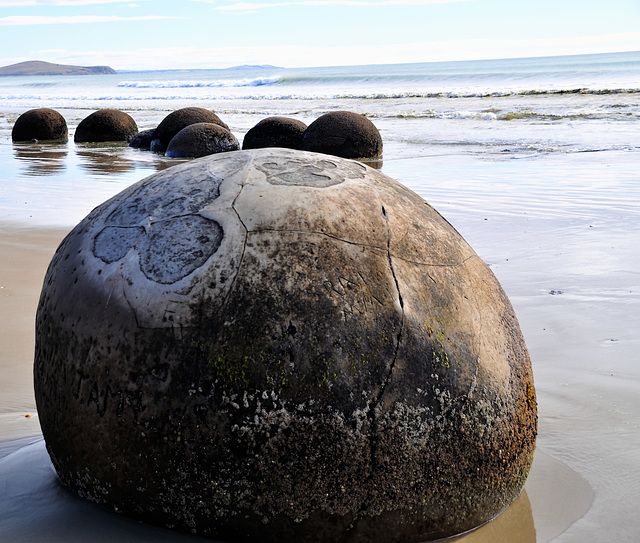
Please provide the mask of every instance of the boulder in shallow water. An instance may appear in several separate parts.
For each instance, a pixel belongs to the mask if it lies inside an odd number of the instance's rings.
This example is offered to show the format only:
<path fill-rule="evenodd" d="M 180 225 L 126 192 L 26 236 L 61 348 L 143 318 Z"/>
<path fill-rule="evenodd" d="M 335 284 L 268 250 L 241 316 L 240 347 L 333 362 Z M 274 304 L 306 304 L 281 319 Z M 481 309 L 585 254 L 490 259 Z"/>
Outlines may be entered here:
<path fill-rule="evenodd" d="M 368 159 L 381 157 L 383 149 L 383 143 L 379 132 L 373 123 L 363 115 L 347 111 L 337 111 L 324 114 L 310 124 L 303 136 L 302 149 L 308 151 L 355 159 Z"/>
<path fill-rule="evenodd" d="M 302 138 L 307 126 L 306 124 L 301 121 L 291 118 L 275 116 L 263 119 L 248 131 L 244 138 L 242 148 L 246 150 L 251 149 L 274 147 L 278 147 L 294 149 L 300 149 L 302 144 Z"/>
<path fill-rule="evenodd" d="M 147 521 L 228 541 L 300 542 L 419 542 L 473 529 L 503 511 L 520 493 L 532 462 L 537 428 L 536 402 L 530 359 L 512 307 L 492 272 L 446 220 L 420 197 L 387 176 L 353 161 L 282 148 L 218 154 L 173 167 L 134 184 L 92 211 L 61 243 L 47 272 L 37 312 L 34 383 L 41 426 L 53 464 L 64 484 L 85 498 Z"/>
<path fill-rule="evenodd" d="M 129 143 L 130 147 L 139 149 L 148 150 L 150 149 L 151 142 L 153 139 L 155 133 L 155 129 L 148 129 L 139 132 L 133 137 Z"/>
<path fill-rule="evenodd" d="M 229 128 L 214 112 L 203 108 L 195 107 L 186 107 L 172 112 L 165 117 L 157 127 L 150 147 L 152 151 L 164 153 L 170 141 L 177 133 L 188 125 L 203 122 L 217 124 L 228 130 Z"/>
<path fill-rule="evenodd" d="M 221 152 L 234 151 L 239 149 L 239 145 L 237 140 L 230 131 L 217 124 L 209 123 L 194 123 L 184 128 L 173 137 L 169 143 L 165 155 L 172 158 L 197 158 Z"/>
<path fill-rule="evenodd" d="M 62 115 L 58 112 L 49 108 L 40 108 L 30 110 L 20 115 L 13 126 L 12 133 L 12 140 L 15 142 L 27 142 L 35 140 L 44 141 L 67 141 L 68 137 L 68 130 L 66 122 Z"/>
<path fill-rule="evenodd" d="M 122 141 L 129 142 L 138 132 L 138 128 L 134 119 L 128 113 L 115 109 L 111 109 L 107 108 L 98 110 L 82 120 L 78 125 L 75 132 L 74 139 L 75 143 L 116 142 Z"/>

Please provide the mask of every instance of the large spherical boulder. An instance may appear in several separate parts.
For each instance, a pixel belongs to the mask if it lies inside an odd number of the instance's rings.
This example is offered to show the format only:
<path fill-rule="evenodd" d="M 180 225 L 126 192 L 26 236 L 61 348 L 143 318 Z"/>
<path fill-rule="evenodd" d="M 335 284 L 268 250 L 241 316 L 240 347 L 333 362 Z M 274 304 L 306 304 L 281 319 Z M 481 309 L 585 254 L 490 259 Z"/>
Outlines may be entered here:
<path fill-rule="evenodd" d="M 82 120 L 78 125 L 75 132 L 74 139 L 75 143 L 115 142 L 124 141 L 129 142 L 138 132 L 138 128 L 134 119 L 127 113 L 119 110 L 106 108 L 98 110 Z"/>
<path fill-rule="evenodd" d="M 302 138 L 304 133 L 308 126 L 301 121 L 291 118 L 275 116 L 263 119 L 248 131 L 244 138 L 242 149 L 253 149 L 273 147 L 278 147 L 294 149 L 300 149 L 302 144 Z"/>
<path fill-rule="evenodd" d="M 58 112 L 49 108 L 40 108 L 30 110 L 20 115 L 13 126 L 12 133 L 12 140 L 16 142 L 27 142 L 35 140 L 50 141 L 66 141 L 68 138 L 68 130 L 66 122 L 62 115 Z"/>
<path fill-rule="evenodd" d="M 145 150 L 149 150 L 152 141 L 155 133 L 155 129 L 147 129 L 137 133 L 130 141 L 129 146 L 133 148 Z"/>
<path fill-rule="evenodd" d="M 221 152 L 234 151 L 239 149 L 239 144 L 237 140 L 230 131 L 217 124 L 209 123 L 195 123 L 184 128 L 174 136 L 167 147 L 165 156 L 175 158 L 197 158 Z"/>
<path fill-rule="evenodd" d="M 302 150 L 328 154 L 340 157 L 356 159 L 360 158 L 367 159 L 381 157 L 383 149 L 383 143 L 379 132 L 373 123 L 363 115 L 347 111 L 337 111 L 324 114 L 310 124 L 303 136 Z"/>
<path fill-rule="evenodd" d="M 157 127 L 150 147 L 152 151 L 164 153 L 171 139 L 181 130 L 189 125 L 202 122 L 217 124 L 228 130 L 229 128 L 214 112 L 203 108 L 195 107 L 186 107 L 172 112 L 165 117 Z"/>
<path fill-rule="evenodd" d="M 282 148 L 218 154 L 170 168 L 138 182 L 95 209 L 63 240 L 47 272 L 37 313 L 34 382 L 41 427 L 54 465 L 63 483 L 84 497 L 148 521 L 229 541 L 298 542 L 419 542 L 470 530 L 497 515 L 520 494 L 532 462 L 537 428 L 536 400 L 530 361 L 513 309 L 492 272 L 445 219 L 414 193 L 388 177 L 357 162 Z"/>

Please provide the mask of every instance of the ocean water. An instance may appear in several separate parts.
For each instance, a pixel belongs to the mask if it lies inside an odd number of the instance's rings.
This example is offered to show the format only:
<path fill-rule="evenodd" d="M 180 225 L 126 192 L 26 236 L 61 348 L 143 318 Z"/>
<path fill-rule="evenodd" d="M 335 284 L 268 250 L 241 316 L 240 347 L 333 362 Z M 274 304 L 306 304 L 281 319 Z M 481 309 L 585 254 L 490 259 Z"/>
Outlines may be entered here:
<path fill-rule="evenodd" d="M 130 113 L 141 129 L 153 128 L 170 112 L 181 107 L 194 106 L 212 109 L 227 123 L 240 142 L 247 131 L 265 116 L 282 115 L 296 118 L 308 124 L 327 111 L 348 110 L 364 114 L 379 128 L 384 142 L 384 170 L 390 169 L 394 161 L 412 157 L 445 156 L 466 156 L 495 161 L 586 152 L 616 151 L 637 153 L 640 149 L 640 52 L 629 53 L 525 59 L 322 68 L 243 67 L 238 69 L 134 72 L 94 76 L 0 77 L 0 155 L 5 173 L 0 190 L 0 211 L 5 217 L 73 225 L 83 214 L 52 215 L 47 208 L 72 207 L 74 197 L 69 198 L 70 184 L 88 191 L 88 203 L 97 204 L 112 191 L 114 184 L 120 186 L 173 163 L 160 157 L 114 146 L 75 146 L 72 139 L 77 123 L 97 109 L 110 106 Z M 53 107 L 65 117 L 70 131 L 70 142 L 63 145 L 12 145 L 10 136 L 13 123 L 22 112 L 37 107 Z M 25 201 L 38 211 L 38 217 L 25 216 Z M 41 184 L 54 189 L 42 201 Z"/>
<path fill-rule="evenodd" d="M 97 76 L 0 78 L 0 219 L 26 225 L 72 227 L 98 204 L 137 180 L 181 161 L 116 144 L 74 145 L 72 136 L 79 121 L 100 107 L 113 107 L 130 113 L 141 130 L 155 127 L 170 111 L 190 105 L 212 109 L 227 123 L 240 142 L 247 131 L 265 116 L 284 115 L 309 123 L 327 111 L 348 110 L 364 114 L 378 127 L 384 142 L 383 158 L 373 165 L 420 194 L 450 221 L 494 271 L 514 305 L 533 361 L 540 416 L 538 446 L 534 468 L 516 508 L 460 541 L 543 542 L 636 542 L 640 537 L 640 522 L 636 511 L 640 496 L 640 140 L 640 52 L 508 60 L 297 69 L 247 67 L 230 70 L 131 72 Z M 104 531 L 103 539 L 128 537 L 132 541 L 144 541 L 152 533 L 71 501 L 57 486 L 41 444 L 36 442 L 0 460 L 0 535 L 11 534 L 15 541 L 45 541 L 47 532 L 67 541 Z M 69 124 L 70 142 L 62 144 L 12 144 L 11 127 L 21 113 L 36 106 L 56 108 Z M 29 509 L 28 503 L 37 503 L 40 515 Z"/>

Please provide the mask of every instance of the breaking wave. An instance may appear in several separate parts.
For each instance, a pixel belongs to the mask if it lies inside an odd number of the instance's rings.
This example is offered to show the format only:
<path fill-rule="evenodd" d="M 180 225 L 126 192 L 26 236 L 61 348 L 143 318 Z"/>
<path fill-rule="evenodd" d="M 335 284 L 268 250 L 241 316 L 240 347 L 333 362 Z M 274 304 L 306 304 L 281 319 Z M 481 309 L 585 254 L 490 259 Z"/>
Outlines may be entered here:
<path fill-rule="evenodd" d="M 262 77 L 232 80 L 223 79 L 219 80 L 165 80 L 143 81 L 123 81 L 118 84 L 118 87 L 133 88 L 166 89 L 195 88 L 222 88 L 245 87 L 255 87 L 271 85 L 278 83 L 282 78 L 279 76 L 272 76 L 268 77 Z"/>

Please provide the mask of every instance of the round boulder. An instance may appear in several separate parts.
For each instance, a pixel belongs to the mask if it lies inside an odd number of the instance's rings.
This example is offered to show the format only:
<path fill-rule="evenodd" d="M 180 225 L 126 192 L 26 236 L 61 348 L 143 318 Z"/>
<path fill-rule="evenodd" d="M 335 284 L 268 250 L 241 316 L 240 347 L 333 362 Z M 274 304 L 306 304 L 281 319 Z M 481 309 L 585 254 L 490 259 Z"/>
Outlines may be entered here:
<path fill-rule="evenodd" d="M 175 158 L 197 158 L 217 153 L 238 150 L 239 146 L 238 142 L 231 132 L 219 125 L 211 123 L 194 123 L 184 128 L 173 137 L 170 141 L 164 156 Z"/>
<path fill-rule="evenodd" d="M 62 115 L 58 112 L 52 109 L 46 108 L 39 108 L 30 110 L 20 115 L 13 126 L 12 133 L 12 140 L 16 142 L 27 142 L 35 140 L 50 141 L 67 141 L 68 137 L 68 130 L 66 122 Z"/>
<path fill-rule="evenodd" d="M 500 514 L 520 493 L 532 463 L 537 427 L 537 406 L 529 356 L 513 308 L 492 272 L 449 223 L 417 195 L 385 175 L 354 161 L 285 149 L 264 149 L 214 155 L 164 170 L 132 185 L 91 212 L 61 243 L 47 272 L 37 312 L 34 381 L 40 423 L 51 459 L 63 483 L 83 497 L 147 521 L 228 541 L 299 542 L 418 542 L 465 532 Z"/>
<path fill-rule="evenodd" d="M 228 130 L 230 128 L 213 112 L 204 108 L 194 107 L 187 107 L 172 112 L 165 117 L 157 127 L 150 147 L 152 151 L 164 153 L 171 139 L 181 130 L 189 125 L 197 123 L 211 123 L 219 125 Z"/>
<path fill-rule="evenodd" d="M 130 147 L 139 149 L 148 150 L 150 149 L 151 142 L 153 139 L 155 133 L 155 129 L 148 129 L 139 132 L 133 137 L 129 143 Z"/>
<path fill-rule="evenodd" d="M 301 121 L 289 118 L 276 116 L 263 119 L 248 131 L 243 140 L 243 149 L 253 149 L 273 147 L 278 147 L 294 149 L 300 149 L 303 135 L 308 126 Z"/>
<path fill-rule="evenodd" d="M 382 139 L 375 125 L 363 115 L 347 111 L 337 111 L 324 114 L 310 124 L 303 136 L 302 149 L 308 151 L 355 159 L 360 158 L 374 158 L 382 156 L 383 144 Z"/>
<path fill-rule="evenodd" d="M 73 140 L 77 143 L 109 142 L 114 141 L 130 141 L 138 132 L 138 128 L 135 121 L 130 115 L 120 110 L 119 109 L 101 109 L 91 114 L 80 122 L 77 127 Z"/>

